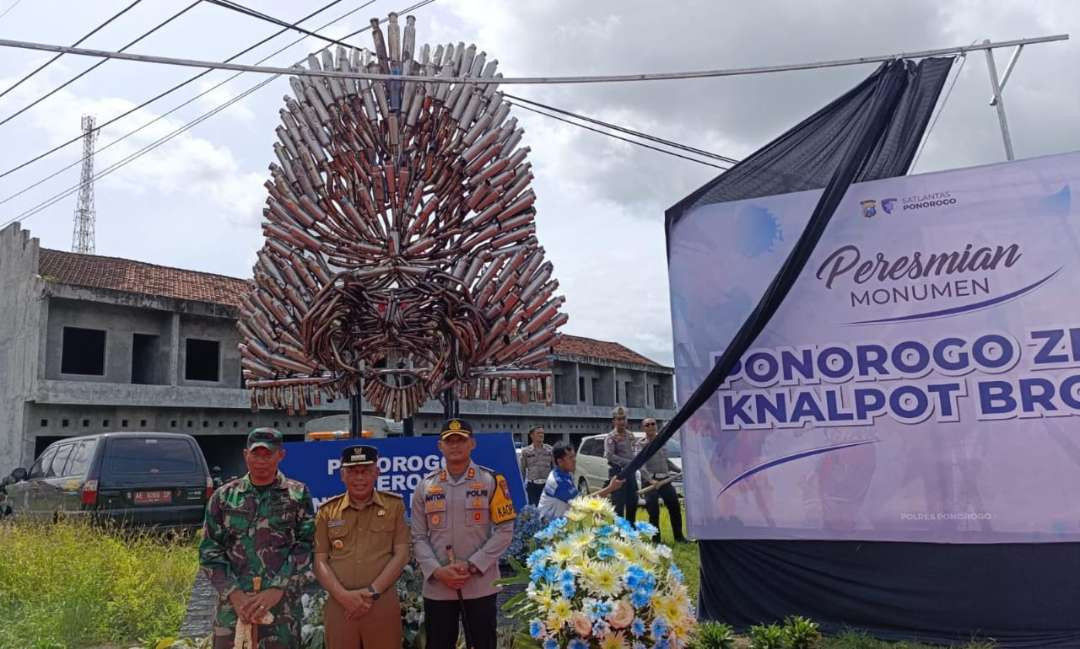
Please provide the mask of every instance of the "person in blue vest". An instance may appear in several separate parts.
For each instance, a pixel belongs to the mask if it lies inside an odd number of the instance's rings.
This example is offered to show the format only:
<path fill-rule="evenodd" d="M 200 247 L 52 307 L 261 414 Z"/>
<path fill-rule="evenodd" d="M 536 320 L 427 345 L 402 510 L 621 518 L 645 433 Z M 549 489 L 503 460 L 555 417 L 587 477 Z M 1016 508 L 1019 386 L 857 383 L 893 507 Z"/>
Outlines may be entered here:
<path fill-rule="evenodd" d="M 580 494 L 573 479 L 576 468 L 576 452 L 570 444 L 561 440 L 552 449 L 555 466 L 549 474 L 539 501 L 538 509 L 542 520 L 546 522 L 563 516 L 569 507 L 569 502 Z M 624 481 L 614 476 L 606 486 L 594 495 L 601 497 L 606 496 L 623 486 Z"/>

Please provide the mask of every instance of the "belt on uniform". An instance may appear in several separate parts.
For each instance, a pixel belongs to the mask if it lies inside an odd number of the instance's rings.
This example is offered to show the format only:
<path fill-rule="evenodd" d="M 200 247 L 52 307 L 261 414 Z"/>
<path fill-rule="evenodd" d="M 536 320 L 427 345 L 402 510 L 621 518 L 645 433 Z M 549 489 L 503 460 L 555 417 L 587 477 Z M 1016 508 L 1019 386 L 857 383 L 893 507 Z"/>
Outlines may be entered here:
<path fill-rule="evenodd" d="M 538 484 L 542 485 L 546 483 L 546 479 L 533 479 L 529 481 L 532 484 Z"/>
<path fill-rule="evenodd" d="M 653 473 L 651 479 L 654 481 L 660 481 L 665 479 L 669 477 L 669 473 Z"/>

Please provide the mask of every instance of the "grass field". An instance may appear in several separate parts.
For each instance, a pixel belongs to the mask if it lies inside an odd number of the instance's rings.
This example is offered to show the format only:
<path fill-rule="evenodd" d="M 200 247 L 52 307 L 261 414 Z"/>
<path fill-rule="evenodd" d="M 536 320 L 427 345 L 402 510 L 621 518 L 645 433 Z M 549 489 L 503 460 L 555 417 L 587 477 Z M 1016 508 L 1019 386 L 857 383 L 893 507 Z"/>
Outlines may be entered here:
<path fill-rule="evenodd" d="M 179 543 L 145 535 L 106 533 L 81 524 L 67 523 L 54 524 L 0 523 L 0 648 L 58 649 L 112 645 L 131 646 L 176 633 L 183 616 L 198 563 L 196 546 L 191 542 Z"/>

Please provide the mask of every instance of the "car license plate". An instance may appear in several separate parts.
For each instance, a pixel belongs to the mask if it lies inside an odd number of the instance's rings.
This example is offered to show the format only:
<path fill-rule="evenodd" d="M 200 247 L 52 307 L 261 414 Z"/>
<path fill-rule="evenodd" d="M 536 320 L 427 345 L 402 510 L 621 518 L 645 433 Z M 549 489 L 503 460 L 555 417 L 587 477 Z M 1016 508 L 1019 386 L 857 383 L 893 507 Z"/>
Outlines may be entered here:
<path fill-rule="evenodd" d="M 159 504 L 171 502 L 171 492 L 166 490 L 160 491 L 142 491 L 134 493 L 134 502 L 137 504 Z"/>

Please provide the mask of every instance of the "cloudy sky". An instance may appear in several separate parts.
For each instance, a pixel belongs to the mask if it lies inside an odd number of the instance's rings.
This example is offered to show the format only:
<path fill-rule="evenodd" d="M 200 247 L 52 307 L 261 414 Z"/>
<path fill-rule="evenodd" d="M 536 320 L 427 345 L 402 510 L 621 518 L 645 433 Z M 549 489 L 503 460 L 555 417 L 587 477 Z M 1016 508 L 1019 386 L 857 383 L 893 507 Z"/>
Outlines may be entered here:
<path fill-rule="evenodd" d="M 1070 32 L 1076 40 L 1026 48 L 1006 91 L 1008 116 L 1017 158 L 1080 150 L 1080 4 L 1072 2 L 888 1 L 649 2 L 634 0 L 439 0 L 417 11 L 417 43 L 473 42 L 497 60 L 506 76 L 653 72 L 766 65 L 854 57 Z M 539 239 L 554 262 L 571 317 L 565 332 L 620 342 L 665 364 L 671 363 L 671 336 L 662 211 L 718 173 L 716 169 L 653 152 L 528 113 L 520 113 L 536 176 Z M 259 222 L 278 109 L 288 84 L 280 79 L 96 182 L 97 253 L 246 278 L 261 240 Z M 736 158 L 744 157 L 872 72 L 873 64 L 853 67 L 705 80 L 579 86 L 526 86 L 503 90 Z M 112 60 L 0 127 L 0 173 L 78 134 L 81 114 L 93 114 L 102 122 L 193 75 L 192 70 Z M 922 172 L 1001 161 L 1004 155 L 995 111 L 988 106 L 989 84 L 984 54 L 971 54 L 914 170 Z M 135 46 L 133 52 L 219 61 L 273 33 L 278 28 L 204 2 Z M 260 77 L 249 73 L 210 91 L 230 73 L 215 72 L 103 130 L 98 145 L 108 144 L 205 90 L 209 93 L 96 156 L 97 169 L 104 169 L 258 83 Z M 72 43 L 133 0 L 0 0 L 0 38 L 63 44 Z M 78 165 L 17 196 L 13 195 L 81 158 L 80 145 L 73 145 L 0 179 L 0 224 L 78 184 Z M 85 42 L 85 48 L 117 49 L 191 2 L 187 0 L 145 0 Z M 0 100 L 0 121 L 97 61 L 67 55 Z M 46 248 L 70 249 L 75 196 L 68 196 L 23 222 Z M 0 56 L 0 88 L 5 88 L 52 55 L 5 49 Z M 377 0 L 322 32 L 338 38 L 408 4 Z M 325 5 L 324 0 L 247 0 L 240 3 L 291 22 Z M 267 64 L 290 65 L 322 44 L 310 38 L 272 58 Z M 344 0 L 304 24 L 313 29 L 365 4 L 359 0 Z M 252 63 L 298 37 L 287 33 L 239 59 Z M 366 33 L 353 42 L 371 47 Z"/>

